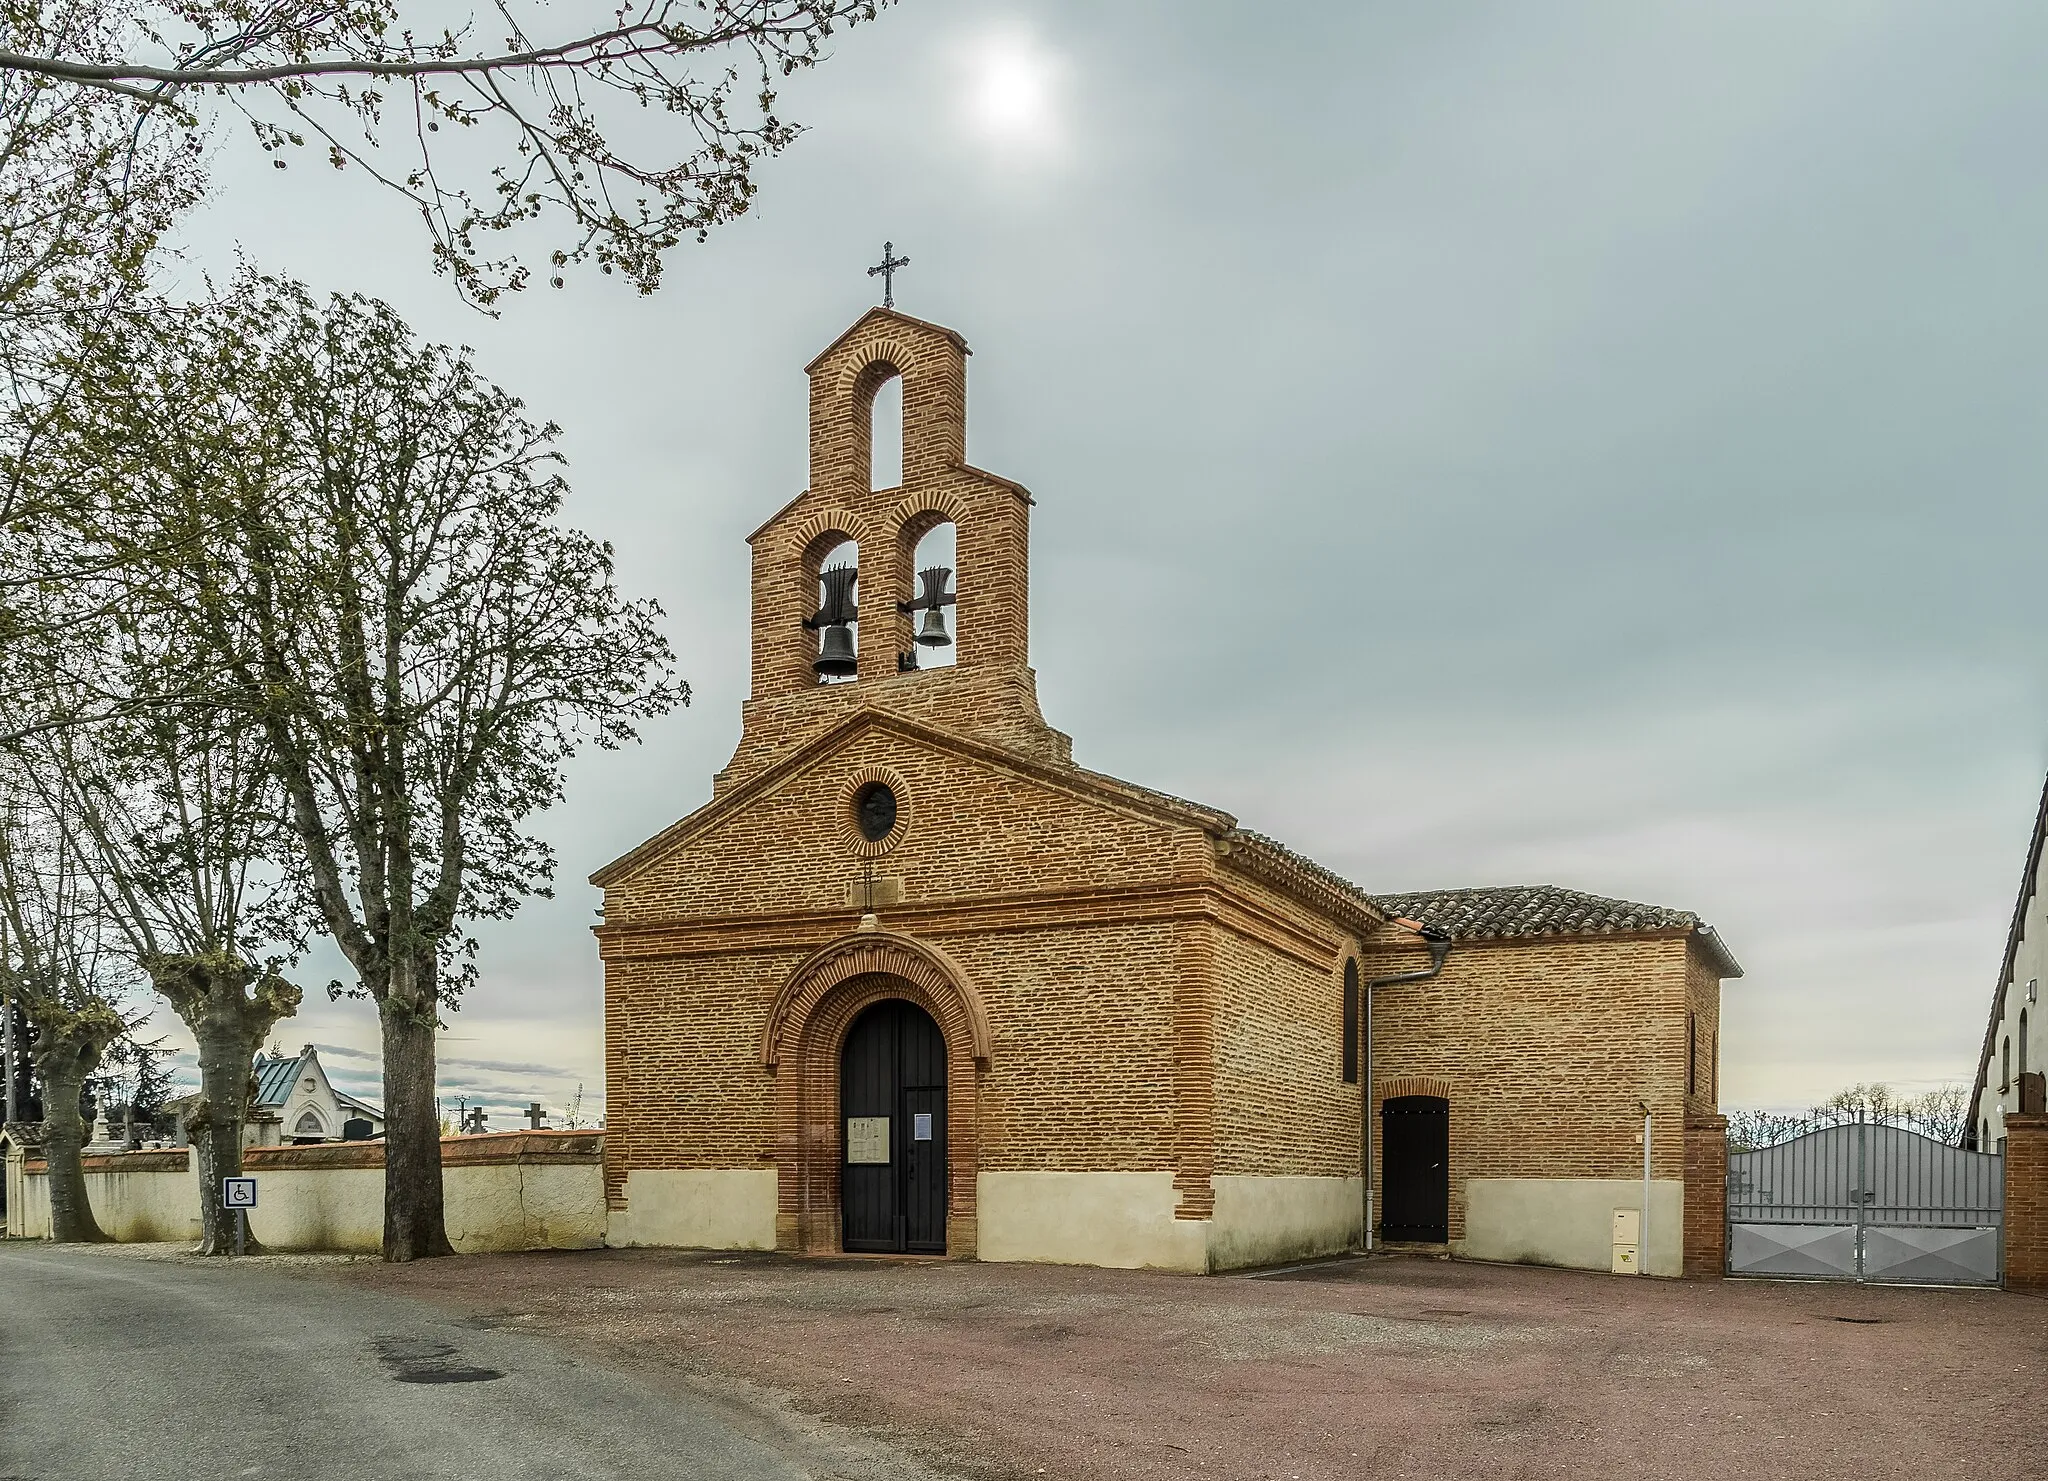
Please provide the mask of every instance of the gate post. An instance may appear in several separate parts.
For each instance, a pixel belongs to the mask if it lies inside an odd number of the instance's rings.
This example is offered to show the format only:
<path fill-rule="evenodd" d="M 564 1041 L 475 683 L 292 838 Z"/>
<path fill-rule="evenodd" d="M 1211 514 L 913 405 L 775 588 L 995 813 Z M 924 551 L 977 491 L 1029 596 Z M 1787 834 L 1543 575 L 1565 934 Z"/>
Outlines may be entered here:
<path fill-rule="evenodd" d="M 2005 1116 L 2004 1186 L 2003 1285 L 2009 1290 L 2048 1295 L 2048 1116 L 2037 1111 L 2028 1113 L 2008 1112 Z"/>
<path fill-rule="evenodd" d="M 1687 1115 L 1684 1127 L 1685 1160 L 1683 1194 L 1684 1201 L 1682 1275 L 1692 1278 L 1721 1278 L 1726 1270 L 1728 1218 L 1727 1199 L 1728 1153 L 1725 1116 L 1696 1114 Z"/>

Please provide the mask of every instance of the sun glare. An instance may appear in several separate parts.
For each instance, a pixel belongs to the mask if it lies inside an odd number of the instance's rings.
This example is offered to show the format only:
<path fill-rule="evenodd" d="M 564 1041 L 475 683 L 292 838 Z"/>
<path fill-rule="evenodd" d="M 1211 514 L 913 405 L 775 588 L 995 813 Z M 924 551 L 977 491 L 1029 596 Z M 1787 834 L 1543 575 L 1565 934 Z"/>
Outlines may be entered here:
<path fill-rule="evenodd" d="M 1054 59 L 1026 38 L 1006 35 L 987 38 L 968 53 L 966 85 L 968 112 L 981 133 L 998 143 L 1015 146 L 1043 146 L 1052 143 L 1056 134 L 1058 69 Z"/>

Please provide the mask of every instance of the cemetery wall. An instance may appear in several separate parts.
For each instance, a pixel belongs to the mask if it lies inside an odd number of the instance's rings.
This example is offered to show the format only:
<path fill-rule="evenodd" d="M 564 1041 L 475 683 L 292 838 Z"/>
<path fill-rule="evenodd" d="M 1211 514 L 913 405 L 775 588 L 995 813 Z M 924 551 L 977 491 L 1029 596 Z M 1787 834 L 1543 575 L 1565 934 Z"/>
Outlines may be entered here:
<path fill-rule="evenodd" d="M 445 1208 L 450 1241 L 459 1253 L 595 1248 L 604 1244 L 605 1214 L 601 1177 L 602 1133 L 542 1131 L 448 1138 L 442 1143 Z M 257 1179 L 260 1203 L 250 1216 L 250 1232 L 271 1250 L 375 1253 L 381 1249 L 383 1217 L 383 1145 L 375 1141 L 249 1149 L 243 1171 Z M 189 1148 L 87 1157 L 87 1194 L 101 1228 L 116 1242 L 174 1242 L 199 1238 L 199 1180 Z M 49 1231 L 47 1181 L 41 1161 L 24 1161 L 20 1167 L 21 1216 L 11 1234 L 47 1238 Z"/>

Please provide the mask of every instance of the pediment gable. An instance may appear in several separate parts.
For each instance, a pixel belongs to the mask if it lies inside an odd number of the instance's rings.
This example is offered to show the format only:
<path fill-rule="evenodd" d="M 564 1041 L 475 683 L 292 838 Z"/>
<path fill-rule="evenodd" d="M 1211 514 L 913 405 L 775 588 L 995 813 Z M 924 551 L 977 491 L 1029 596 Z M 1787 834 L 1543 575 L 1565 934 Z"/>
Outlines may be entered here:
<path fill-rule="evenodd" d="M 1068 805 L 1092 810 L 1150 828 L 1176 828 L 1219 838 L 1236 825 L 1228 814 L 1069 765 L 1055 764 L 922 725 L 889 712 L 863 709 L 803 745 L 773 765 L 591 874 L 590 883 L 606 889 L 624 885 L 681 851 L 687 850 L 820 768 L 830 766 L 870 737 L 887 737 L 933 758 L 947 758 L 990 775 L 992 780 L 1023 784 L 1041 793 L 1066 799 Z"/>
<path fill-rule="evenodd" d="M 963 354 L 971 353 L 964 337 L 951 328 L 912 316 L 895 309 L 875 306 L 863 313 L 810 361 L 804 368 L 806 374 L 813 374 L 829 361 L 847 342 L 867 332 L 874 325 L 899 325 L 915 334 L 935 336 L 953 345 Z"/>

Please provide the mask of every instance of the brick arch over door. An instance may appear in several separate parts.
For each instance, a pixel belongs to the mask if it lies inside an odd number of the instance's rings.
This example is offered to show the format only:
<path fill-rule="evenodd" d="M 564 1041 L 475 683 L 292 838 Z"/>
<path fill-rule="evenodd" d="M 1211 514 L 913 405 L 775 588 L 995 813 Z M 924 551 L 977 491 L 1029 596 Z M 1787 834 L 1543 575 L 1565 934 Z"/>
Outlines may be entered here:
<path fill-rule="evenodd" d="M 839 1175 L 841 1159 L 840 1058 L 847 1031 L 863 1009 L 889 998 L 912 1002 L 932 1016 L 945 1039 L 947 1064 L 947 1251 L 954 1256 L 973 1256 L 976 1247 L 979 1075 L 989 1065 L 989 1021 L 979 994 L 961 969 L 934 946 L 897 935 L 867 931 L 830 944 L 799 966 L 776 997 L 762 1041 L 762 1068 L 774 1075 L 778 1183 L 777 1246 L 789 1252 L 837 1253 L 841 1242 Z"/>
<path fill-rule="evenodd" d="M 1382 1104 L 1391 1099 L 1418 1096 L 1434 1097 L 1449 1101 L 1454 1098 L 1452 1083 L 1443 1077 L 1425 1076 L 1407 1076 L 1378 1081 L 1374 1087 L 1375 1101 Z"/>

